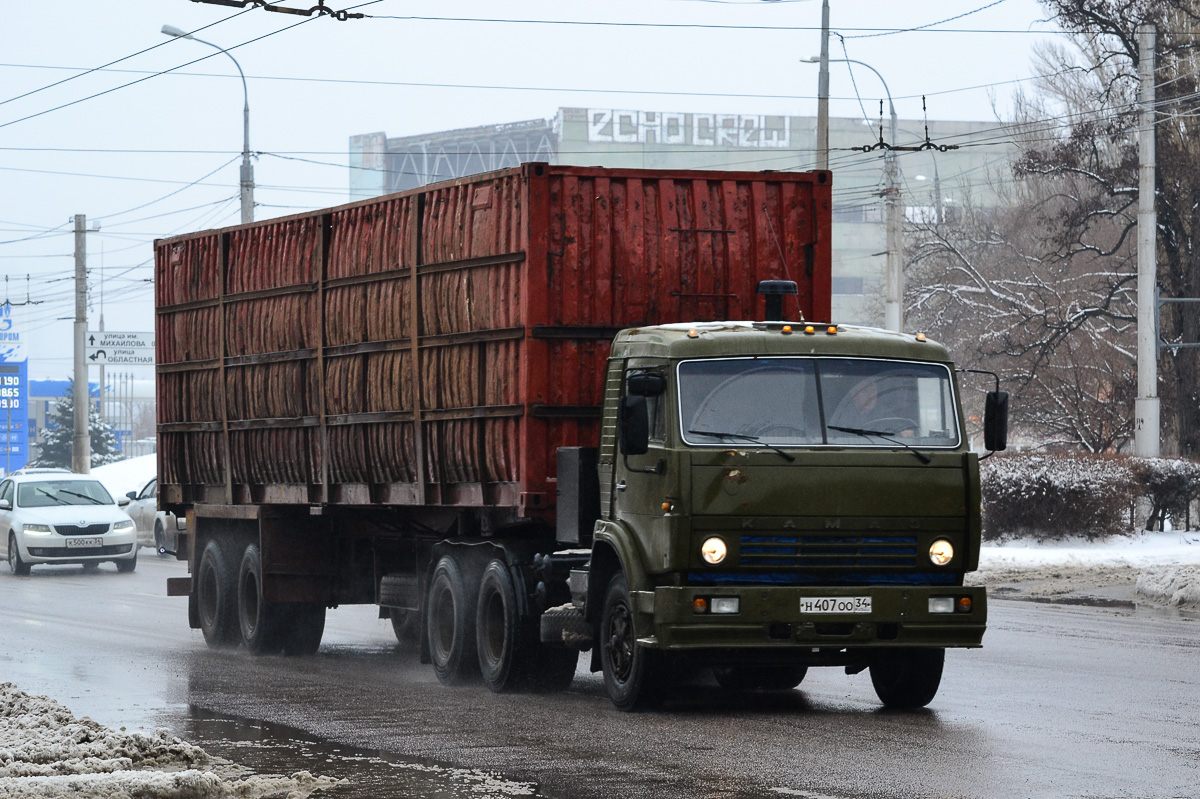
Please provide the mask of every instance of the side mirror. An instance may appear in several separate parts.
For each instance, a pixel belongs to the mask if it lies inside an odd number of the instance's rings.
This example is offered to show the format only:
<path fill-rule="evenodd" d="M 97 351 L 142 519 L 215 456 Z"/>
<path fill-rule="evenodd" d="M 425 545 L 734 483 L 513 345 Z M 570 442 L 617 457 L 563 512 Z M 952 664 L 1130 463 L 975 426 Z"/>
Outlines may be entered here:
<path fill-rule="evenodd" d="M 130 498 L 122 498 L 117 501 L 117 505 L 122 508 L 126 507 L 130 504 L 131 500 Z"/>
<path fill-rule="evenodd" d="M 137 499 L 137 492 L 135 491 L 130 491 L 126 493 L 126 495 L 130 500 L 134 500 Z"/>
<path fill-rule="evenodd" d="M 640 397 L 658 397 L 665 393 L 666 387 L 666 380 L 663 375 L 656 372 L 636 371 L 629 374 L 627 378 L 627 394 Z"/>
<path fill-rule="evenodd" d="M 6 499 L 0 499 L 0 510 L 12 510 L 12 504 L 10 500 Z"/>
<path fill-rule="evenodd" d="M 986 394 L 984 425 L 984 447 L 989 451 L 1004 451 L 1007 447 L 1008 411 L 1008 393 L 1003 391 L 991 391 Z"/>
<path fill-rule="evenodd" d="M 630 395 L 623 398 L 619 407 L 619 417 L 618 422 L 619 440 L 622 452 L 626 455 L 642 455 L 648 451 L 649 441 L 649 417 L 645 396 Z"/>

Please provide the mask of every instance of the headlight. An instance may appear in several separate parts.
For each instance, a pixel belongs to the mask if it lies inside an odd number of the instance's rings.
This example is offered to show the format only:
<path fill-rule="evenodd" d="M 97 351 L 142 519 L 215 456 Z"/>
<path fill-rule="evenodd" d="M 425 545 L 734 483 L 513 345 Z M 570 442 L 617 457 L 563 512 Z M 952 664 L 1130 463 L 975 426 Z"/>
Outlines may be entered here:
<path fill-rule="evenodd" d="M 701 554 L 704 560 L 708 563 L 714 565 L 721 563 L 725 558 L 727 554 L 727 547 L 724 541 L 718 537 L 711 537 L 704 541 L 701 548 Z"/>
<path fill-rule="evenodd" d="M 42 524 L 24 524 L 22 527 L 24 534 L 48 534 L 52 532 L 52 528 L 48 525 Z"/>
<path fill-rule="evenodd" d="M 135 529 L 135 523 L 131 520 L 127 520 L 125 521 L 120 521 L 114 524 L 112 528 L 112 532 L 123 532 Z"/>
<path fill-rule="evenodd" d="M 944 539 L 938 539 L 930 546 L 929 553 L 929 557 L 932 563 L 937 566 L 945 566 L 954 558 L 954 549 L 951 543 Z"/>

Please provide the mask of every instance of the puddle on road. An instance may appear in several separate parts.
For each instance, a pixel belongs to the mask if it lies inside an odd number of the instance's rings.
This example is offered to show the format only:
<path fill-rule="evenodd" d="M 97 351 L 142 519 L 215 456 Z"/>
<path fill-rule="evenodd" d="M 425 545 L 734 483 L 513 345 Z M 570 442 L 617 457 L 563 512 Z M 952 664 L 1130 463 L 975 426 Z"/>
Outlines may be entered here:
<path fill-rule="evenodd" d="M 302 731 L 276 724 L 232 718 L 192 707 L 187 717 L 179 719 L 183 728 L 174 733 L 189 742 L 201 746 L 211 755 L 230 760 L 259 774 L 289 775 L 298 771 L 308 771 L 312 774 L 346 779 L 349 783 L 315 794 L 313 799 L 484 799 L 507 799 L 511 797 L 531 797 L 545 799 L 533 783 L 513 781 L 491 773 L 408 759 L 382 752 L 355 748 L 316 739 Z"/>

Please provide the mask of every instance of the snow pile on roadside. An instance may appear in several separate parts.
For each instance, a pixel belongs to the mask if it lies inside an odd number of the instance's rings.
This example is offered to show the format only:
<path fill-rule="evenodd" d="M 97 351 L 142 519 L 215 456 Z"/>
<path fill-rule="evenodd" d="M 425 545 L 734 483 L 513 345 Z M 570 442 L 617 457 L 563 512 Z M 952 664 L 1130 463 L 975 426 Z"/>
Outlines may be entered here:
<path fill-rule="evenodd" d="M 1200 606 L 1200 568 L 1189 566 L 1165 566 L 1143 570 L 1138 579 L 1137 586 L 1138 593 L 1157 599 L 1166 604 L 1175 606 L 1186 605 Z"/>
<path fill-rule="evenodd" d="M 346 781 L 316 776 L 301 771 L 288 777 L 248 775 L 239 767 L 211 757 L 202 749 L 159 730 L 153 735 L 112 730 L 87 718 L 76 719 L 69 709 L 46 697 L 27 694 L 8 682 L 0 684 L 0 795 L 10 799 L 186 799 L 262 799 L 269 796 L 302 799 L 314 792 Z"/>
<path fill-rule="evenodd" d="M 1042 542 L 1023 539 L 982 545 L 979 571 L 972 575 L 972 583 L 981 584 L 1010 581 L 1020 582 L 1043 581 L 1049 583 L 1060 581 L 1062 590 L 1087 584 L 1089 580 L 1099 585 L 1123 582 L 1136 583 L 1136 592 L 1153 602 L 1166 605 L 1200 605 L 1200 532 L 1139 532 L 1130 536 L 1113 537 L 1103 541 L 1089 541 L 1082 538 L 1050 542 Z M 1046 588 L 1045 593 L 1056 593 L 1055 588 Z"/>
<path fill-rule="evenodd" d="M 130 491 L 140 491 L 151 478 L 155 477 L 157 470 L 157 457 L 154 453 L 127 459 L 91 469 L 89 474 L 102 482 L 115 499 L 121 499 Z"/>

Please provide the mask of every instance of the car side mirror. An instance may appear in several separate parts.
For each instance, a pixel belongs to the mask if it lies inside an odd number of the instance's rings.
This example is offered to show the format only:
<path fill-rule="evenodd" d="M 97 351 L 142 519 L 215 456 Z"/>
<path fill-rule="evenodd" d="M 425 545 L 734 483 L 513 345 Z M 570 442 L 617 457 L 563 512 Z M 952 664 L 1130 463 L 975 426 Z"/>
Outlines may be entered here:
<path fill-rule="evenodd" d="M 984 422 L 984 447 L 989 451 L 1004 451 L 1007 447 L 1008 413 L 1008 393 L 1003 391 L 991 391 L 986 394 Z"/>
<path fill-rule="evenodd" d="M 622 399 L 619 409 L 618 429 L 621 449 L 624 455 L 642 455 L 648 451 L 649 439 L 649 418 L 645 396 L 627 396 Z"/>
<path fill-rule="evenodd" d="M 12 510 L 12 504 L 10 500 L 6 499 L 0 499 L 0 510 Z"/>
<path fill-rule="evenodd" d="M 137 492 L 135 491 L 130 491 L 126 493 L 126 495 L 130 500 L 134 500 L 137 499 Z"/>
<path fill-rule="evenodd" d="M 122 498 L 117 501 L 117 505 L 122 508 L 127 507 L 130 503 L 132 499 L 126 498 Z"/>

